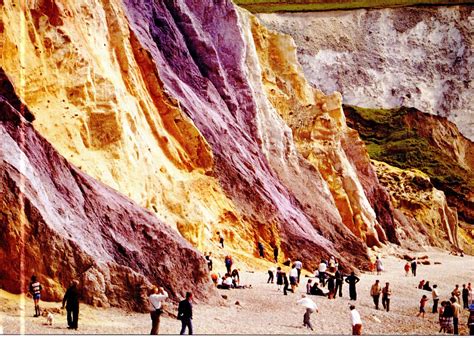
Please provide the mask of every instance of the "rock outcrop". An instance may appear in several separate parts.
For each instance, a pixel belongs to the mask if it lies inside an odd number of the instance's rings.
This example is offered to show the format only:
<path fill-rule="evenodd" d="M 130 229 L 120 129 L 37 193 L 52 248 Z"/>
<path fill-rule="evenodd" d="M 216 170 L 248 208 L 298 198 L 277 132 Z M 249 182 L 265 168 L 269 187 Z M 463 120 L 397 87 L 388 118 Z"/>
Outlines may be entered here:
<path fill-rule="evenodd" d="M 60 301 L 68 284 L 74 279 L 79 279 L 83 301 L 98 306 L 119 306 L 145 312 L 148 308 L 147 291 L 151 284 L 162 285 L 169 293 L 172 300 L 179 300 L 187 290 L 192 290 L 198 299 L 211 301 L 215 295 L 203 256 L 171 228 L 158 220 L 153 214 L 110 188 L 103 185 L 70 164 L 43 138 L 23 116 L 28 116 L 28 109 L 22 105 L 12 92 L 6 93 L 9 85 L 4 79 L 0 102 L 0 287 L 8 291 L 17 293 L 27 291 L 30 275 L 36 274 L 44 287 L 42 299 Z"/>
<path fill-rule="evenodd" d="M 474 171 L 474 143 L 461 135 L 455 125 L 443 118 L 424 113 L 412 108 L 403 108 L 389 110 L 375 109 L 367 109 L 347 106 L 344 109 L 349 125 L 358 130 L 362 138 L 366 143 L 371 158 L 404 169 L 416 168 L 429 176 L 431 181 L 436 188 L 443 191 L 446 195 L 449 205 L 456 208 L 459 214 L 459 218 L 467 223 L 474 224 L 474 183 L 473 179 Z"/>
<path fill-rule="evenodd" d="M 473 63 L 472 35 L 473 25 L 473 7 L 469 5 L 458 6 L 410 7 L 298 13 L 287 13 L 259 14 L 258 16 L 268 27 L 291 35 L 295 40 L 298 47 L 298 58 L 309 81 L 315 86 L 326 92 L 338 91 L 342 93 L 345 104 L 371 108 L 409 106 L 417 108 L 421 111 L 445 117 L 456 124 L 462 134 L 474 141 L 474 122 L 472 115 L 473 97 L 472 93 Z"/>
<path fill-rule="evenodd" d="M 459 248 L 458 233 L 458 218 L 456 209 L 449 207 L 444 193 L 434 187 L 430 180 L 429 176 L 416 169 L 406 170 L 401 169 L 391 166 L 386 163 L 373 160 L 380 181 L 387 189 L 390 193 L 392 203 L 395 210 L 395 218 L 398 223 L 397 231 L 403 245 L 414 248 L 413 244 L 437 246 L 449 250 L 453 247 Z"/>

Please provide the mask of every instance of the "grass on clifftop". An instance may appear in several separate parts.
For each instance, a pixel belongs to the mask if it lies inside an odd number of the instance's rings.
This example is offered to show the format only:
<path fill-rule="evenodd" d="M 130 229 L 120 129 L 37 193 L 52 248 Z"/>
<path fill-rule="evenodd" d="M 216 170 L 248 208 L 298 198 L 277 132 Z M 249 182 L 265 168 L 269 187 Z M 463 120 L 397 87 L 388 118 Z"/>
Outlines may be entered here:
<path fill-rule="evenodd" d="M 309 11 L 342 10 L 346 9 L 369 8 L 375 8 L 422 5 L 455 5 L 472 3 L 472 1 L 462 0 L 454 0 L 448 1 L 444 0 L 427 0 L 423 1 L 407 0 L 375 0 L 371 1 L 351 0 L 329 0 L 331 1 L 311 0 L 233 0 L 236 4 L 241 6 L 252 12 L 267 12 L 292 11 L 296 12 Z"/>
<path fill-rule="evenodd" d="M 439 148 L 431 144 L 428 139 L 419 135 L 416 127 L 409 128 L 404 121 L 404 117 L 408 114 L 424 114 L 412 108 L 382 109 L 369 109 L 351 106 L 343 106 L 350 127 L 357 130 L 366 144 L 369 154 L 371 158 L 404 169 L 416 168 L 429 175 L 433 184 L 439 189 L 446 191 L 454 191 L 466 193 L 474 190 L 474 181 L 470 179 L 471 175 L 454 160 Z"/>

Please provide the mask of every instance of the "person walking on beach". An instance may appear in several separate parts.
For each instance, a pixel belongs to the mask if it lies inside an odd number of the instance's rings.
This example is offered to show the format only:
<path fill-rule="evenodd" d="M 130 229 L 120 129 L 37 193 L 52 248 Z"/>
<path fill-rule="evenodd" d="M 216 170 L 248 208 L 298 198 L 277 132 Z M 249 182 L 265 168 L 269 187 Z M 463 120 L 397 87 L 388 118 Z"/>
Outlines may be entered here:
<path fill-rule="evenodd" d="M 354 272 L 351 272 L 350 276 L 348 276 L 345 280 L 349 285 L 349 291 L 350 299 L 355 301 L 357 298 L 356 285 L 360 280 L 355 274 Z"/>
<path fill-rule="evenodd" d="M 296 287 L 298 282 L 297 283 L 298 272 L 294 263 L 292 266 L 292 270 L 291 268 L 289 276 L 290 278 L 290 283 L 292 292 L 294 293 Z"/>
<path fill-rule="evenodd" d="M 463 306 L 464 309 L 468 309 L 469 307 L 469 291 L 466 287 L 466 284 L 463 284 L 462 294 Z"/>
<path fill-rule="evenodd" d="M 379 300 L 382 289 L 379 283 L 379 280 L 376 280 L 374 284 L 372 286 L 370 291 L 370 295 L 372 296 L 375 307 L 375 309 L 379 310 Z"/>
<path fill-rule="evenodd" d="M 282 276 L 284 284 L 283 291 L 284 291 L 284 295 L 287 295 L 287 291 L 293 291 L 289 288 L 289 284 L 287 276 L 285 272 L 282 272 Z"/>
<path fill-rule="evenodd" d="M 298 284 L 300 283 L 300 279 L 302 267 L 303 264 L 302 263 L 298 258 L 294 263 L 295 265 L 296 270 L 297 268 L 297 280 Z"/>
<path fill-rule="evenodd" d="M 35 314 L 34 317 L 39 317 L 41 314 L 39 303 L 41 296 L 42 286 L 37 279 L 37 278 L 34 274 L 31 278 L 31 281 L 29 285 L 29 291 L 34 301 Z"/>
<path fill-rule="evenodd" d="M 437 286 L 438 285 L 434 284 L 432 290 L 432 296 L 433 302 L 432 313 L 437 313 L 438 311 L 439 294 L 437 288 Z"/>
<path fill-rule="evenodd" d="M 276 281 L 278 287 L 277 291 L 280 291 L 280 288 L 283 284 L 283 273 L 281 269 L 281 267 L 277 267 L 276 277 L 277 281 L 277 283 Z"/>
<path fill-rule="evenodd" d="M 389 285 L 389 282 L 386 282 L 386 286 L 382 289 L 382 304 L 384 309 L 388 312 L 389 312 L 390 304 L 390 300 L 392 292 L 392 291 Z"/>
<path fill-rule="evenodd" d="M 79 306 L 79 302 L 78 281 L 74 280 L 69 287 L 66 292 L 63 299 L 62 304 L 62 308 L 66 307 L 67 313 L 67 317 L 68 329 L 73 329 L 78 330 Z"/>
<path fill-rule="evenodd" d="M 304 306 L 306 309 L 303 319 L 303 324 L 306 328 L 307 327 L 313 331 L 313 328 L 310 319 L 311 314 L 315 312 L 319 312 L 319 310 L 317 306 L 313 300 L 307 297 L 303 294 L 301 299 L 297 301 L 297 304 Z"/>
<path fill-rule="evenodd" d="M 453 312 L 453 325 L 454 335 L 458 335 L 459 333 L 459 316 L 461 311 L 461 307 L 456 298 L 455 297 L 451 297 L 450 299 Z"/>
<path fill-rule="evenodd" d="M 417 263 L 416 257 L 411 263 L 411 267 L 412 275 L 416 277 Z"/>
<path fill-rule="evenodd" d="M 342 288 L 344 281 L 344 277 L 342 272 L 338 269 L 337 270 L 335 274 L 335 279 L 336 283 L 335 290 L 335 296 L 338 292 L 340 297 L 342 298 Z"/>
<path fill-rule="evenodd" d="M 274 268 L 273 266 L 268 269 L 268 273 L 269 277 L 268 278 L 267 283 L 272 283 L 273 285 L 275 272 L 276 271 L 275 266 Z"/>
<path fill-rule="evenodd" d="M 257 244 L 258 249 L 260 258 L 264 258 L 264 248 L 263 244 L 259 241 Z"/>
<path fill-rule="evenodd" d="M 384 269 L 383 270 L 383 265 L 381 260 L 379 256 L 377 256 L 375 263 L 376 265 L 377 275 L 380 275 L 381 273 Z"/>
<path fill-rule="evenodd" d="M 362 333 L 362 323 L 361 318 L 359 313 L 356 309 L 354 305 L 350 305 L 351 317 L 352 331 L 352 335 L 361 335 Z"/>
<path fill-rule="evenodd" d="M 404 265 L 405 275 L 407 278 L 409 275 L 410 270 L 410 266 L 409 262 L 406 262 L 405 267 Z"/>
<path fill-rule="evenodd" d="M 178 311 L 177 320 L 181 320 L 182 326 L 180 333 L 180 335 L 184 335 L 187 326 L 189 335 L 193 335 L 192 320 L 192 293 L 190 292 L 186 292 L 186 296 L 185 299 L 180 302 L 178 307 Z"/>
<path fill-rule="evenodd" d="M 428 300 L 428 297 L 425 295 L 423 295 L 420 301 L 419 313 L 415 316 L 419 317 L 421 315 L 423 319 L 425 315 L 425 306 Z"/>
<path fill-rule="evenodd" d="M 328 280 L 327 284 L 328 288 L 328 299 L 335 299 L 336 295 L 335 286 L 335 278 L 334 274 L 330 273 L 328 273 L 327 276 L 328 276 Z"/>
<path fill-rule="evenodd" d="M 227 273 L 231 274 L 231 268 L 233 263 L 232 258 L 230 255 L 227 255 L 225 258 L 225 264 L 227 271 Z"/>
<path fill-rule="evenodd" d="M 274 260 L 276 264 L 278 262 L 278 258 L 279 250 L 277 246 L 275 245 L 273 249 Z"/>
<path fill-rule="evenodd" d="M 150 314 L 152 322 L 152 326 L 151 330 L 150 335 L 158 335 L 159 331 L 160 319 L 161 315 L 163 312 L 162 302 L 168 297 L 168 293 L 161 287 L 157 287 L 153 287 L 152 292 L 149 297 L 150 310 Z"/>

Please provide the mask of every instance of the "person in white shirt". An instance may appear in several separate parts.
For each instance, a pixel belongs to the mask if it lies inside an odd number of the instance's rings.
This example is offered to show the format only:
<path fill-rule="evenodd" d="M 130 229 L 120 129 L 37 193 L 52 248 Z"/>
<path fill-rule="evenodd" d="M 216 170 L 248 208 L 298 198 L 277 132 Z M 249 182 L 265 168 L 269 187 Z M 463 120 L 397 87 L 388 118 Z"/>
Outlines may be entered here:
<path fill-rule="evenodd" d="M 432 289 L 432 298 L 433 302 L 432 313 L 437 313 L 438 311 L 439 294 L 437 290 L 437 285 L 435 284 Z"/>
<path fill-rule="evenodd" d="M 297 269 L 298 274 L 297 275 L 297 282 L 300 283 L 300 278 L 302 266 L 303 265 L 301 261 L 300 260 L 296 260 L 294 264 L 296 269 Z"/>
<path fill-rule="evenodd" d="M 233 280 L 231 276 L 229 275 L 224 279 L 223 284 L 224 284 L 228 286 L 229 286 L 229 288 L 232 286 L 233 282 Z"/>
<path fill-rule="evenodd" d="M 325 277 L 327 268 L 327 266 L 323 259 L 319 265 L 318 270 L 318 274 L 320 282 L 320 284 L 324 287 L 326 283 Z"/>
<path fill-rule="evenodd" d="M 313 328 L 310 321 L 310 317 L 313 312 L 319 312 L 319 310 L 317 306 L 312 299 L 311 299 L 307 297 L 303 294 L 301 299 L 297 301 L 297 304 L 304 306 L 306 309 L 306 311 L 304 315 L 303 322 L 304 326 L 307 327 L 313 331 Z"/>
<path fill-rule="evenodd" d="M 153 287 L 152 292 L 149 297 L 149 304 L 150 312 L 152 323 L 152 327 L 150 335 L 158 335 L 160 321 L 160 317 L 163 311 L 162 308 L 162 302 L 168 297 L 168 293 L 161 287 Z"/>
<path fill-rule="evenodd" d="M 361 335 L 362 333 L 362 323 L 360 315 L 358 311 L 356 310 L 354 305 L 350 305 L 351 314 L 352 334 L 353 335 Z"/>
<path fill-rule="evenodd" d="M 290 281 L 291 289 L 294 294 L 295 290 L 297 283 L 298 275 L 298 271 L 295 266 L 295 264 L 293 264 L 292 268 L 290 271 L 289 278 L 290 276 Z"/>

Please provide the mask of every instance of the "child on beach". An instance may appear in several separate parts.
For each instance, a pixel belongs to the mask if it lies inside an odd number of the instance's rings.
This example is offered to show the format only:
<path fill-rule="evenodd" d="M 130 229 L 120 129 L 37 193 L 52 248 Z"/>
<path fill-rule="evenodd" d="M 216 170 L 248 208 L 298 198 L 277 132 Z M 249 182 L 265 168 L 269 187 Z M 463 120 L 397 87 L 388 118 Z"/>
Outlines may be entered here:
<path fill-rule="evenodd" d="M 425 306 L 428 300 L 428 297 L 425 295 L 423 295 L 420 301 L 420 305 L 419 312 L 417 315 L 418 318 L 421 315 L 422 318 L 424 318 L 426 312 L 425 311 Z"/>

